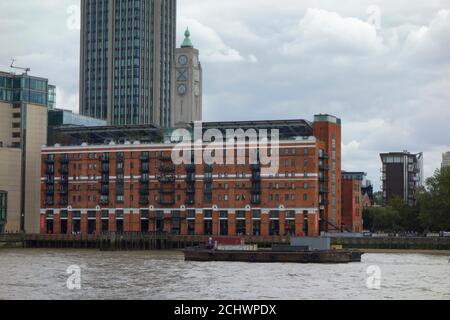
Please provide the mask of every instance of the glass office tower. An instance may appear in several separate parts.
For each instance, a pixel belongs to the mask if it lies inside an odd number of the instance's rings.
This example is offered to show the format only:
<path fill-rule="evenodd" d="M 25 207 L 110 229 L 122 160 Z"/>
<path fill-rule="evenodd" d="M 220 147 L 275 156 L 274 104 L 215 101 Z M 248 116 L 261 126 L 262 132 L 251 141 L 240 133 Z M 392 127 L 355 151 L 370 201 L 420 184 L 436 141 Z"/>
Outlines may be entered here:
<path fill-rule="evenodd" d="M 173 124 L 172 108 L 173 94 L 172 89 L 174 53 L 176 42 L 176 0 L 81 0 L 81 53 L 80 76 L 80 114 L 108 121 L 110 125 L 152 124 L 163 127 L 169 127 Z"/>

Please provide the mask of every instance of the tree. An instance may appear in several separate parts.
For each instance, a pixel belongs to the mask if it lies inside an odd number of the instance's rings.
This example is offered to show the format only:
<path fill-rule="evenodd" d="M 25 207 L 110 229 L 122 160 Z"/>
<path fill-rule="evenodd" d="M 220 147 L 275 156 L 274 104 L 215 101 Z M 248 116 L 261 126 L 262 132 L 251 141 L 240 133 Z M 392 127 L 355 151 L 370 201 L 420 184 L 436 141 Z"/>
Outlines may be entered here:
<path fill-rule="evenodd" d="M 445 167 L 440 170 L 436 170 L 435 174 L 426 181 L 426 188 L 419 193 L 419 201 L 420 211 L 419 218 L 423 226 L 426 231 L 445 231 L 450 230 L 450 167 Z"/>

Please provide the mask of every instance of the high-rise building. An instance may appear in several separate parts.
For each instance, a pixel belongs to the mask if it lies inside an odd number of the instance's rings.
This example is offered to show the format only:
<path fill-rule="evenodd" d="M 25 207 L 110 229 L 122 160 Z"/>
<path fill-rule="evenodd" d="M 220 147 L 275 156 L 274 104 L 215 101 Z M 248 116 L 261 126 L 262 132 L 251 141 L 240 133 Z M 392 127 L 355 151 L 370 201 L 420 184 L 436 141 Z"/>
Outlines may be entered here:
<path fill-rule="evenodd" d="M 444 153 L 443 156 L 442 164 L 441 166 L 442 168 L 450 166 L 450 152 L 446 152 L 448 153 Z"/>
<path fill-rule="evenodd" d="M 406 151 L 401 152 L 384 153 L 380 155 L 382 162 L 382 181 L 383 201 L 386 203 L 395 197 L 399 197 L 405 201 L 408 205 L 413 205 L 417 202 L 416 194 L 417 190 L 423 183 L 423 153 L 413 154 Z"/>
<path fill-rule="evenodd" d="M 26 74 L 16 75 L 9 73 L 0 72 L 0 232 L 16 232 L 25 231 L 29 233 L 38 233 L 39 227 L 39 202 L 40 196 L 39 192 L 41 159 L 40 154 L 41 146 L 46 144 L 47 132 L 47 118 L 49 87 L 47 79 L 33 77 Z"/>
<path fill-rule="evenodd" d="M 81 0 L 80 100 L 80 113 L 87 116 L 105 120 L 111 125 L 152 124 L 163 127 L 170 127 L 173 123 L 173 101 L 174 55 L 176 44 L 176 0 Z"/>
<path fill-rule="evenodd" d="M 175 98 L 175 108 L 174 116 L 175 124 L 182 123 L 190 123 L 196 121 L 202 121 L 202 68 L 199 59 L 199 51 L 195 49 L 191 41 L 189 30 L 186 30 L 183 45 L 175 50 L 175 58 L 176 74 L 175 85 L 176 89 Z"/>

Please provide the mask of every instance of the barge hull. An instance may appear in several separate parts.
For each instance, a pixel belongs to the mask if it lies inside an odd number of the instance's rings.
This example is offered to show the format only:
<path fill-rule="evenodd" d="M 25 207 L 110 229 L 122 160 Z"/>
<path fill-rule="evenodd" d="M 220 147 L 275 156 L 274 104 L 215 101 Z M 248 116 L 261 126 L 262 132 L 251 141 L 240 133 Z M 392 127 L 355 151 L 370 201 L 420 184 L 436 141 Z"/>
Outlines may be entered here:
<path fill-rule="evenodd" d="M 185 260 L 189 261 L 206 262 L 210 261 L 225 262 L 239 262 L 262 263 L 320 263 L 331 264 L 342 263 L 361 262 L 362 252 L 356 251 L 336 251 L 338 250 L 322 251 L 297 252 L 245 251 L 247 252 L 232 251 L 197 250 L 189 250 L 185 250 Z"/>

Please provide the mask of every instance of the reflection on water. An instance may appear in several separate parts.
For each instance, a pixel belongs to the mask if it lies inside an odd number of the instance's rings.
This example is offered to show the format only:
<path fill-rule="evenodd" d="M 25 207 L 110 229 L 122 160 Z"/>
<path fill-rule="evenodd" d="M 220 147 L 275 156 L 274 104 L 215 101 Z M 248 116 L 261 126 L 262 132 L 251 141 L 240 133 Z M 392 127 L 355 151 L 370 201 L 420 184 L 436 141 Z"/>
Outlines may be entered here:
<path fill-rule="evenodd" d="M 205 263 L 185 262 L 181 252 L 118 252 L 39 250 L 0 250 L 0 299 L 450 299 L 450 270 L 449 257 L 413 254 L 364 254 L 362 263 L 342 265 L 266 264 L 228 263 L 217 262 Z M 81 267 L 82 288 L 78 291 L 68 290 L 66 284 L 68 277 L 65 270 L 73 264 Z M 374 265 L 379 266 L 382 273 L 381 290 L 368 290 L 366 285 L 368 276 L 366 272 L 368 267 Z"/>

